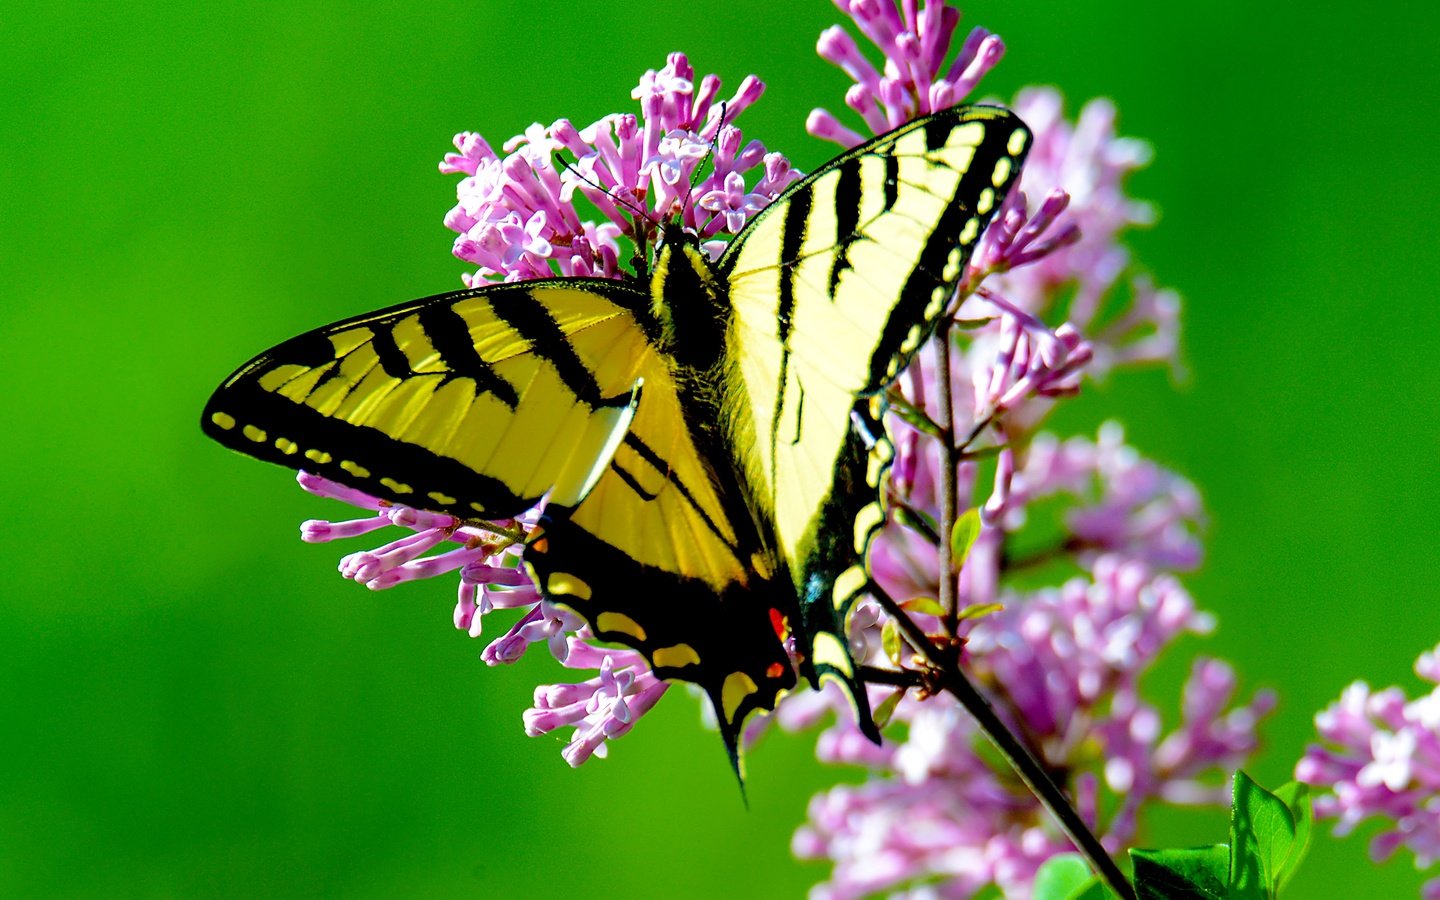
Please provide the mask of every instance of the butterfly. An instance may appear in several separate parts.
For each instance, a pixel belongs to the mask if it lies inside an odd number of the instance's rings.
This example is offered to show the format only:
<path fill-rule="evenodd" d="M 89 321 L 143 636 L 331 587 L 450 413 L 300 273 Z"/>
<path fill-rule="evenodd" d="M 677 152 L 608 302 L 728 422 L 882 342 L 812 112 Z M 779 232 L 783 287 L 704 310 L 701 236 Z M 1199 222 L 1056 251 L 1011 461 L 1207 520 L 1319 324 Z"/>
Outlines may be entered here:
<path fill-rule="evenodd" d="M 331 324 L 285 341 L 242 366 L 215 391 L 202 413 L 203 431 L 230 449 L 331 479 L 387 501 L 481 522 L 510 518 L 546 500 L 522 557 L 543 596 L 581 615 L 596 636 L 641 651 L 659 677 L 695 683 L 708 695 L 737 772 L 741 728 L 749 712 L 771 709 L 799 680 L 834 680 L 846 690 L 865 734 L 880 740 L 845 633 L 846 614 L 868 586 L 864 552 L 886 517 L 877 490 L 893 452 L 880 424 L 878 399 L 944 314 L 974 247 L 1020 172 L 1031 134 L 1012 112 L 968 105 L 928 115 L 847 151 L 797 182 L 753 218 L 713 263 L 693 237 L 666 227 L 647 285 L 615 280 L 554 278 L 493 285 L 416 300 Z"/>

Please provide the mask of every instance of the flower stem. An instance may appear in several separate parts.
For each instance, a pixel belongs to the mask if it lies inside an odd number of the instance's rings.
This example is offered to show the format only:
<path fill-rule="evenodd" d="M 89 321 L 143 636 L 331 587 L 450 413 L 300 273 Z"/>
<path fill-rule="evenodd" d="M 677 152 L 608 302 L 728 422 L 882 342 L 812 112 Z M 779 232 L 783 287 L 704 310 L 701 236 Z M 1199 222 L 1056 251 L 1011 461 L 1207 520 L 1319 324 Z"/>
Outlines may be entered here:
<path fill-rule="evenodd" d="M 936 329 L 938 424 L 941 430 L 942 475 L 940 539 L 938 543 L 939 569 L 938 601 L 944 612 L 944 631 L 951 638 L 956 660 L 959 652 L 958 633 L 959 622 L 958 581 L 953 559 L 952 535 L 958 515 L 956 468 L 958 464 L 951 377 L 951 316 L 944 316 Z"/>
<path fill-rule="evenodd" d="M 1000 562 L 1001 571 L 1011 573 L 1039 567 L 1069 557 L 1087 550 L 1097 549 L 1100 545 L 1077 536 L 1071 535 L 1053 546 L 1033 552 L 1023 557 L 1004 556 Z"/>
<path fill-rule="evenodd" d="M 872 582 L 870 592 L 896 623 L 908 641 L 923 657 L 936 676 L 938 685 L 953 695 L 972 716 L 990 741 L 1004 757 L 1033 794 L 1055 818 L 1078 852 L 1085 858 L 1092 869 L 1123 900 L 1136 900 L 1130 883 L 1033 752 L 1010 731 L 987 700 L 964 674 L 951 654 L 941 652 L 924 632 L 886 592 Z"/>
<path fill-rule="evenodd" d="M 1008 729 L 987 700 L 960 669 L 958 579 L 954 567 L 951 536 L 958 518 L 958 466 L 966 450 L 995 417 L 993 412 L 975 423 L 963 440 L 957 441 L 952 393 L 950 337 L 952 318 L 945 315 L 936 328 L 937 405 L 942 459 L 941 469 L 938 600 L 944 611 L 943 626 L 950 645 L 943 652 L 888 594 L 872 582 L 871 592 L 939 678 L 936 683 L 958 700 L 1036 798 L 1050 811 L 1079 853 L 1122 900 L 1135 900 L 1135 893 L 1126 878 L 1034 753 Z"/>
<path fill-rule="evenodd" d="M 902 687 L 922 687 L 923 679 L 919 673 L 908 670 L 898 670 L 862 665 L 859 669 L 859 678 L 867 684 L 883 684 Z"/>

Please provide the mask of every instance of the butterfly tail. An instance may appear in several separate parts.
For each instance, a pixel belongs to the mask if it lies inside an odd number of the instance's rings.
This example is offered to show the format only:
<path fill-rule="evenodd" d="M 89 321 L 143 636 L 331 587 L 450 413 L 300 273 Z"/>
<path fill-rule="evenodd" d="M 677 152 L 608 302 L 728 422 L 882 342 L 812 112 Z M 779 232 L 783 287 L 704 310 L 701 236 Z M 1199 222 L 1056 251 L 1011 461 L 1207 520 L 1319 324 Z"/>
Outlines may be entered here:
<path fill-rule="evenodd" d="M 837 468 L 837 488 L 825 506 L 822 534 L 815 544 L 817 558 L 801 591 L 802 647 L 802 672 L 815 688 L 827 679 L 840 685 L 850 701 L 857 726 L 871 740 L 879 745 L 881 738 L 871 712 L 866 687 L 846 634 L 850 613 L 856 602 L 866 594 L 870 580 L 865 560 L 869 545 L 886 522 L 879 487 L 893 457 L 893 448 L 869 401 L 860 401 L 852 413 L 852 428 Z"/>
<path fill-rule="evenodd" d="M 827 604 L 805 604 L 802 610 L 802 618 L 805 624 L 802 671 L 813 687 L 819 688 L 827 681 L 833 681 L 842 689 L 850 703 L 855 724 L 864 735 L 877 745 L 881 743 L 881 735 L 874 721 L 861 673 L 846 640 L 843 622 L 846 616 Z M 865 581 L 861 580 L 862 590 L 855 595 L 855 600 L 862 593 Z M 845 605 L 853 604 L 853 599 Z"/>

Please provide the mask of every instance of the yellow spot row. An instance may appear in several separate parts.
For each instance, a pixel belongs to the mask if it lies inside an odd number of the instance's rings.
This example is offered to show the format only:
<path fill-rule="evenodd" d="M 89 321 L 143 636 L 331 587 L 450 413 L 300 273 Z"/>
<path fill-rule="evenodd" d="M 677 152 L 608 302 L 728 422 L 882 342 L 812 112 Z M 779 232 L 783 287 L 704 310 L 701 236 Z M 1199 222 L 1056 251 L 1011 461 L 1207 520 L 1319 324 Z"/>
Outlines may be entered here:
<path fill-rule="evenodd" d="M 393 493 L 399 495 L 415 493 L 412 486 L 388 477 L 381 477 L 379 483 Z M 369 478 L 372 472 L 353 460 L 342 460 L 339 465 L 341 469 L 356 478 Z M 233 430 L 238 424 L 234 417 L 224 412 L 216 411 L 210 415 L 211 422 L 223 430 Z M 248 424 L 241 429 L 241 433 L 249 440 L 256 443 L 265 443 L 269 436 L 264 429 Z M 305 458 L 319 465 L 329 465 L 334 459 L 329 452 L 311 448 L 303 452 Z M 288 456 L 300 452 L 300 446 L 294 441 L 285 437 L 276 437 L 273 442 L 276 449 Z M 457 503 L 457 498 L 438 491 L 428 492 L 427 497 L 443 507 L 451 507 Z M 479 513 L 484 513 L 484 507 L 478 503 L 471 502 L 469 506 Z"/>

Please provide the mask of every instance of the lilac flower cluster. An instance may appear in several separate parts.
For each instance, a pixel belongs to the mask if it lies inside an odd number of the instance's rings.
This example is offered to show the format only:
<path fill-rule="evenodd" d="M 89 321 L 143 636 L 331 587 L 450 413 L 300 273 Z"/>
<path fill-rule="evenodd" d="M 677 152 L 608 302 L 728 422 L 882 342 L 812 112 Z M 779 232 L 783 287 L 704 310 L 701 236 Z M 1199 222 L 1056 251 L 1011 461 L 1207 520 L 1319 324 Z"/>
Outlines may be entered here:
<path fill-rule="evenodd" d="M 964 100 L 1004 54 L 1003 40 L 982 28 L 973 29 L 949 66 L 945 66 L 961 13 L 946 3 L 927 3 L 920 9 L 910 0 L 897 7 L 889 0 L 835 0 L 836 5 L 884 55 L 883 71 L 875 67 L 844 28 L 837 25 L 823 31 L 816 48 L 821 57 L 842 69 L 855 82 L 845 95 L 845 103 L 860 116 L 872 134 L 881 134 L 922 116 L 948 108 Z M 814 135 L 851 148 L 867 139 L 823 108 L 816 108 L 807 120 L 807 130 Z"/>
<path fill-rule="evenodd" d="M 1174 363 L 1178 345 L 1178 298 L 1142 278 L 1128 278 L 1127 304 L 1112 299 L 1132 269 L 1120 235 L 1153 219 L 1150 208 L 1124 195 L 1124 178 L 1149 159 L 1145 144 L 1116 136 L 1114 108 L 1104 100 L 1086 104 L 1074 125 L 1066 120 L 1058 91 L 1023 90 L 1010 105 L 1035 132 L 1027 165 L 971 260 L 957 296 L 959 335 L 944 354 L 927 346 L 903 374 L 892 400 L 956 435 L 949 447 L 892 415 L 890 428 L 897 450 L 888 488 L 893 517 L 871 550 L 870 568 L 879 586 L 895 599 L 942 597 L 941 577 L 950 577 L 957 608 L 970 611 L 958 625 L 962 668 L 985 689 L 1001 716 L 1054 773 L 1107 848 L 1119 851 L 1135 837 L 1141 809 L 1149 803 L 1224 803 L 1224 774 L 1256 749 L 1256 724 L 1274 705 L 1268 693 L 1235 705 L 1235 678 L 1224 662 L 1197 660 L 1184 690 L 1179 723 L 1165 733 L 1158 710 L 1142 699 L 1137 682 L 1175 638 L 1214 627 L 1171 574 L 1199 564 L 1203 509 L 1192 485 L 1128 448 L 1118 424 L 1102 425 L 1097 438 L 1058 438 L 1038 430 L 1055 403 L 1118 366 L 1145 362 Z M 904 740 L 877 748 L 864 740 L 839 698 L 831 693 L 787 698 L 773 718 L 788 730 L 812 726 L 829 707 L 838 714 L 817 748 L 822 761 L 864 766 L 871 780 L 818 795 L 793 845 L 797 856 L 833 860 L 833 874 L 811 896 L 843 899 L 924 886 L 925 896 L 965 897 L 989 883 L 1023 898 L 1040 863 L 1071 848 L 1017 778 L 985 752 L 975 724 L 951 698 L 906 691 L 889 720 L 904 728 Z M 944 69 L 958 16 L 942 4 L 836 0 L 886 59 L 877 68 L 839 28 L 822 35 L 819 52 L 855 79 L 846 101 L 876 133 L 949 102 L 957 86 L 969 91 L 1004 50 L 998 38 L 976 28 Z M 950 465 L 952 488 L 979 511 L 979 531 L 955 576 L 942 576 L 935 535 L 908 523 L 938 521 Z M 884 613 L 862 601 L 849 623 L 856 658 L 874 667 L 908 663 L 884 652 Z M 864 138 L 819 109 L 810 116 L 811 132 L 850 147 Z M 943 619 L 915 611 L 912 616 L 930 635 L 946 633 Z M 872 705 L 879 706 L 899 689 L 871 687 Z M 1034 589 L 1037 578 L 1053 571 L 1058 587 Z M 940 408 L 941 378 L 947 380 L 953 408 Z"/>
<path fill-rule="evenodd" d="M 1176 804 L 1225 803 L 1227 790 L 1218 770 L 1234 768 L 1256 749 L 1255 724 L 1274 704 L 1267 694 L 1232 709 L 1236 680 L 1226 663 L 1198 659 L 1185 686 L 1180 721 L 1167 733 L 1162 729 L 1160 712 L 1141 698 L 1137 681 L 1180 634 L 1208 632 L 1214 625 L 1173 578 L 1121 554 L 1096 556 L 1086 572 L 1054 588 L 1026 591 L 1003 588 L 997 599 L 1004 609 L 976 620 L 965 636 L 964 669 L 986 688 L 1013 732 L 1024 736 L 1051 771 L 1069 773 L 1071 791 L 1083 816 L 1112 853 L 1135 839 L 1141 809 L 1157 800 Z M 844 718 L 827 730 L 819 747 L 823 761 L 864 766 L 875 776 L 860 786 L 840 786 L 812 800 L 809 823 L 794 837 L 797 856 L 835 860 L 833 877 L 812 896 L 831 898 L 859 897 L 943 878 L 943 896 L 968 896 L 985 884 L 996 883 L 1007 896 L 1024 897 L 1040 863 L 1071 848 L 1016 777 L 979 749 L 982 739 L 968 713 L 943 696 L 920 699 L 909 693 L 899 702 L 891 722 L 905 723 L 906 740 L 876 749 Z M 813 701 L 797 713 L 783 703 L 777 717 L 786 728 L 813 724 L 819 711 Z M 927 629 L 938 633 L 941 623 L 931 618 Z"/>
<path fill-rule="evenodd" d="M 446 154 L 439 171 L 466 176 L 457 185 L 457 203 L 445 217 L 445 225 L 457 233 L 453 254 L 480 267 L 464 278 L 467 286 L 554 276 L 627 277 L 618 239 L 626 237 L 643 260 L 661 222 L 678 221 L 716 253 L 725 241 L 713 239 L 737 233 L 753 215 L 799 177 L 782 154 L 768 152 L 758 140 L 746 142 L 733 121 L 765 91 L 762 81 L 749 75 L 729 100 L 717 103 L 722 81 L 712 74 L 698 80 L 684 53 L 671 53 L 663 69 L 647 71 L 632 94 L 642 112 L 606 116 L 582 129 L 562 118 L 545 128 L 537 123 L 502 145 L 503 158 L 478 134 L 467 132 L 454 136 L 455 153 Z M 586 219 L 575 201 L 577 192 L 604 218 L 598 222 Z M 746 175 L 759 167 L 763 174 L 747 188 Z M 705 176 L 697 181 L 696 174 L 708 162 Z"/>
<path fill-rule="evenodd" d="M 1094 356 L 1086 372 L 1099 378 L 1118 365 L 1160 362 L 1174 364 L 1178 349 L 1178 297 L 1173 291 L 1157 289 L 1144 275 L 1129 280 L 1129 306 L 1115 317 L 1102 316 L 1108 301 L 1130 269 L 1130 254 L 1118 238 L 1125 229 L 1151 224 L 1155 215 L 1149 205 L 1125 196 L 1123 184 L 1127 176 L 1150 161 L 1150 149 L 1144 142 L 1116 136 L 1114 104 L 1100 98 L 1084 105 L 1073 126 L 1065 118 L 1061 94 L 1052 88 L 1028 88 L 1018 93 L 1011 107 L 1033 129 L 1034 139 L 1018 191 L 1012 192 L 972 260 L 971 278 L 989 276 L 984 287 L 1021 309 L 1043 317 L 1061 296 L 1066 298 L 1068 324 L 1086 336 Z"/>
<path fill-rule="evenodd" d="M 1386 860 L 1402 847 L 1413 852 L 1417 868 L 1428 868 L 1440 859 L 1440 650 L 1440 646 L 1419 656 L 1414 667 L 1418 676 L 1435 685 L 1428 693 L 1410 701 L 1398 686 L 1376 691 L 1358 680 L 1345 689 L 1337 701 L 1314 717 L 1321 743 L 1310 746 L 1296 767 L 1296 778 L 1321 790 L 1313 799 L 1316 816 L 1335 820 L 1334 833 L 1343 837 L 1370 816 L 1393 822 L 1371 840 L 1370 853 L 1376 863 Z M 1421 893 L 1424 900 L 1440 900 L 1440 877 L 1425 883 Z"/>

